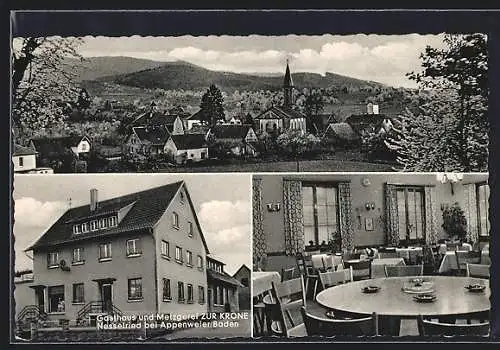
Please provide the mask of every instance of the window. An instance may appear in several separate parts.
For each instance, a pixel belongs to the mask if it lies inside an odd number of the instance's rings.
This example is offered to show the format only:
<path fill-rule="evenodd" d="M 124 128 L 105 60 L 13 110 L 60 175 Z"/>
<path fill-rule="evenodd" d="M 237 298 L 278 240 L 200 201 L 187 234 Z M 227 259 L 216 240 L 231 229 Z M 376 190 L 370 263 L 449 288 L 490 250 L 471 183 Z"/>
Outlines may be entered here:
<path fill-rule="evenodd" d="M 90 229 L 91 231 L 95 231 L 98 230 L 98 224 L 97 220 L 92 220 L 90 223 Z"/>
<path fill-rule="evenodd" d="M 99 229 L 107 228 L 108 226 L 108 222 L 107 218 L 102 218 L 100 219 L 99 220 Z"/>
<path fill-rule="evenodd" d="M 83 143 L 82 141 L 81 146 L 82 151 L 86 151 L 87 149 L 87 145 L 84 141 Z"/>
<path fill-rule="evenodd" d="M 173 212 L 172 215 L 172 226 L 175 228 L 179 228 L 179 218 L 177 213 L 175 212 Z"/>
<path fill-rule="evenodd" d="M 245 277 L 241 279 L 241 283 L 244 287 L 248 287 L 249 283 L 248 278 Z"/>
<path fill-rule="evenodd" d="M 73 302 L 74 304 L 79 303 L 83 303 L 85 302 L 84 293 L 84 283 L 76 283 L 78 284 L 73 284 Z"/>
<path fill-rule="evenodd" d="M 170 258 L 170 251 L 169 242 L 162 240 L 161 243 L 161 254 L 163 257 Z"/>
<path fill-rule="evenodd" d="M 82 223 L 81 225 L 81 229 L 82 233 L 85 233 L 89 231 L 89 223 Z"/>
<path fill-rule="evenodd" d="M 201 152 L 201 159 L 205 159 L 206 157 L 206 152 Z"/>
<path fill-rule="evenodd" d="M 204 304 L 205 302 L 205 295 L 204 286 L 199 286 L 198 289 L 198 296 L 199 298 L 198 303 L 200 304 Z"/>
<path fill-rule="evenodd" d="M 141 246 L 140 242 L 141 243 L 139 238 L 135 238 L 137 239 L 133 239 L 127 240 L 126 244 L 126 248 L 127 256 L 130 257 L 138 256 L 142 254 Z"/>
<path fill-rule="evenodd" d="M 83 257 L 84 248 L 82 247 L 78 247 L 73 249 L 72 260 L 72 264 L 74 265 L 83 264 L 84 262 L 84 255 Z"/>
<path fill-rule="evenodd" d="M 192 222 L 188 222 L 188 235 L 189 237 L 193 237 L 193 226 Z"/>
<path fill-rule="evenodd" d="M 183 191 L 181 191 L 180 194 L 180 203 L 183 204 L 184 202 L 185 196 Z"/>
<path fill-rule="evenodd" d="M 112 217 L 107 218 L 109 228 L 110 227 L 116 227 L 117 225 L 117 218 L 116 216 L 112 216 Z"/>
<path fill-rule="evenodd" d="M 225 287 L 223 288 L 224 292 L 224 304 L 227 303 L 229 303 L 230 299 L 230 297 L 229 299 L 230 293 L 229 288 Z"/>
<path fill-rule="evenodd" d="M 64 312 L 65 310 L 65 306 L 64 302 L 65 298 L 64 293 L 64 285 L 57 285 L 59 286 L 54 286 L 48 287 L 48 299 L 49 305 L 48 310 L 50 313 L 59 312 Z"/>
<path fill-rule="evenodd" d="M 171 290 L 170 279 L 164 278 L 163 279 L 163 300 L 166 301 L 170 301 L 171 299 Z"/>
<path fill-rule="evenodd" d="M 408 244 L 421 243 L 425 242 L 425 224 L 424 189 L 421 187 L 417 187 L 406 186 L 402 187 L 398 187 L 396 192 L 398 209 L 398 220 L 400 241 L 403 245 Z"/>
<path fill-rule="evenodd" d="M 489 236 L 490 225 L 489 222 L 488 217 L 489 203 L 490 189 L 488 184 L 478 184 L 476 188 L 477 192 L 476 199 L 477 197 L 477 212 L 478 216 L 479 236 L 481 237 L 485 237 Z"/>
<path fill-rule="evenodd" d="M 106 261 L 111 260 L 111 243 L 105 243 L 99 245 L 99 261 Z"/>
<path fill-rule="evenodd" d="M 128 299 L 131 300 L 141 300 L 142 298 L 142 278 L 134 278 L 132 279 L 128 279 Z"/>
<path fill-rule="evenodd" d="M 47 256 L 47 263 L 49 268 L 59 267 L 59 257 L 58 252 L 49 252 Z"/>
<path fill-rule="evenodd" d="M 193 303 L 194 298 L 193 291 L 193 285 L 191 284 L 187 284 L 187 302 L 189 303 Z"/>
<path fill-rule="evenodd" d="M 187 263 L 186 265 L 188 266 L 192 266 L 193 262 L 192 256 L 192 252 L 187 250 L 186 253 Z"/>
<path fill-rule="evenodd" d="M 204 268 L 203 267 L 203 257 L 199 255 L 198 254 L 197 261 L 197 267 L 200 269 Z"/>
<path fill-rule="evenodd" d="M 78 234 L 82 233 L 82 230 L 80 225 L 78 224 L 79 225 L 74 225 L 73 228 L 73 234 Z"/>
<path fill-rule="evenodd" d="M 23 157 L 19 157 L 19 166 L 22 167 L 24 166 L 24 158 Z"/>
<path fill-rule="evenodd" d="M 182 248 L 181 248 L 177 246 L 176 247 L 176 253 L 175 258 L 177 262 L 182 263 L 183 261 L 182 252 Z"/>
<path fill-rule="evenodd" d="M 183 302 L 185 301 L 184 292 L 184 283 L 182 282 L 178 282 L 178 302 Z"/>
<path fill-rule="evenodd" d="M 326 243 L 331 239 L 334 233 L 339 231 L 338 219 L 339 215 L 338 202 L 338 192 L 336 187 L 331 184 L 312 184 L 304 183 L 302 187 L 303 216 L 304 236 L 304 244 L 316 246 L 321 245 L 323 241 Z"/>

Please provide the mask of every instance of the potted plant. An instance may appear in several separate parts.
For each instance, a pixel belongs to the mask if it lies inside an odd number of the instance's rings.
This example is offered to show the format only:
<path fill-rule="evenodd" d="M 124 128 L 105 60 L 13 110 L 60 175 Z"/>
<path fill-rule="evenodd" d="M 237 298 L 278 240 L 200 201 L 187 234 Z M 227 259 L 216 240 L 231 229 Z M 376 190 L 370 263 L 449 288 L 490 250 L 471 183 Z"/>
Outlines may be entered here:
<path fill-rule="evenodd" d="M 461 241 L 465 240 L 466 235 L 467 231 L 467 221 L 464 212 L 460 207 L 457 202 L 443 210 L 443 222 L 442 226 L 445 231 L 450 238 L 454 238 Z"/>

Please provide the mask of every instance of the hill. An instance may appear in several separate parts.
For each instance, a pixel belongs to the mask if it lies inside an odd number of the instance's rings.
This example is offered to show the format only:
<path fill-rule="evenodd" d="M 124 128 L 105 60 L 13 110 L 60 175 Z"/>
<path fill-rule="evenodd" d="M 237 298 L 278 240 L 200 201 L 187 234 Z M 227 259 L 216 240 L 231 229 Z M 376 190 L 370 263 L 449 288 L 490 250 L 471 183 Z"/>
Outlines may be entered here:
<path fill-rule="evenodd" d="M 107 76 L 111 76 L 131 73 L 147 69 L 157 68 L 165 63 L 150 60 L 119 56 L 114 57 L 110 56 L 108 57 L 93 57 L 85 58 L 82 62 L 76 59 L 68 58 L 62 63 L 66 65 L 66 69 L 70 69 L 76 76 L 77 81 L 84 81 L 93 80 Z"/>
<path fill-rule="evenodd" d="M 283 75 L 276 76 L 241 74 L 237 73 L 213 71 L 182 61 L 164 63 L 160 66 L 144 69 L 136 72 L 104 76 L 97 80 L 128 86 L 151 89 L 158 88 L 168 90 L 177 89 L 204 90 L 211 84 L 215 84 L 225 91 L 244 90 L 250 91 L 261 90 L 274 90 L 281 89 L 283 82 Z M 383 84 L 356 79 L 332 73 L 327 73 L 323 76 L 315 73 L 292 73 L 294 83 L 297 88 L 314 87 L 318 88 L 343 87 L 363 88 L 367 86 L 374 87 L 383 87 Z"/>

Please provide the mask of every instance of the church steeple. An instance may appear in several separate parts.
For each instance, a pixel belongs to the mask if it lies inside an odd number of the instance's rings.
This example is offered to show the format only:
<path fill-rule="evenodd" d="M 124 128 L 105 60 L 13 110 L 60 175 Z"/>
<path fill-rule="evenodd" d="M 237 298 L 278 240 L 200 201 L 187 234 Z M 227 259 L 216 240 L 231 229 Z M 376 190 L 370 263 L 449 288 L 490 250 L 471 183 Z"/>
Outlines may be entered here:
<path fill-rule="evenodd" d="M 284 91 L 284 106 L 292 108 L 291 107 L 293 104 L 293 93 L 292 95 L 293 89 L 293 83 L 292 78 L 289 67 L 289 62 L 287 58 L 286 68 L 283 87 Z"/>

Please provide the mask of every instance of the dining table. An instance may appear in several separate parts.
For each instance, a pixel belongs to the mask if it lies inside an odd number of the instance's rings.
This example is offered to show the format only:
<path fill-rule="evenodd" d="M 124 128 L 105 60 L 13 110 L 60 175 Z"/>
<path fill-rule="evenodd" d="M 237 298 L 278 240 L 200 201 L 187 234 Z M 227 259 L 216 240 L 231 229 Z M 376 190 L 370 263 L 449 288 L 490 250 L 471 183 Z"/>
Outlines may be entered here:
<path fill-rule="evenodd" d="M 385 277 L 385 266 L 402 266 L 406 265 L 404 259 L 401 257 L 397 258 L 383 258 L 373 259 L 371 263 L 371 278 L 378 278 Z"/>
<path fill-rule="evenodd" d="M 445 273 L 458 269 L 458 268 L 455 251 L 447 251 L 443 257 L 440 264 L 438 271 L 440 273 Z M 481 252 L 481 257 L 480 264 L 489 265 L 491 264 L 491 260 L 489 254 L 489 250 L 483 249 Z"/>
<path fill-rule="evenodd" d="M 476 278 L 448 276 L 425 276 L 423 281 L 432 283 L 436 300 L 428 303 L 417 302 L 414 298 L 416 294 L 405 292 L 403 286 L 410 281 L 411 277 L 386 277 L 347 283 L 326 289 L 317 294 L 316 300 L 320 305 L 328 309 L 357 314 L 369 315 L 375 312 L 380 316 L 397 317 L 411 319 L 421 315 L 425 317 L 436 317 L 466 315 L 474 313 L 487 312 L 490 308 L 490 288 L 488 280 Z M 473 284 L 480 284 L 485 286 L 485 290 L 479 293 L 469 291 L 466 287 Z M 374 293 L 364 293 L 362 289 L 369 286 L 375 286 L 380 289 Z"/>

